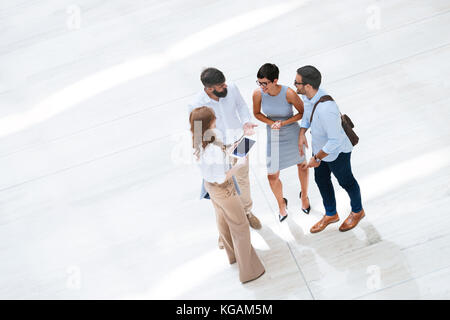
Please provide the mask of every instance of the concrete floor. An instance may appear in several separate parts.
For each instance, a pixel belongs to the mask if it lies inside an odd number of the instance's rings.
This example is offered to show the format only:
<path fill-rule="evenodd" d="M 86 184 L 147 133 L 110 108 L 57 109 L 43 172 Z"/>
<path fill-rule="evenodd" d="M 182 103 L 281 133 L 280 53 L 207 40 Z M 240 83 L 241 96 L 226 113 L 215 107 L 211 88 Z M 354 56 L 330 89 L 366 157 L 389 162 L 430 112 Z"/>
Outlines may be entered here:
<path fill-rule="evenodd" d="M 450 116 L 449 95 L 450 53 L 450 2 L 445 0 L 252 1 L 105 1 L 87 0 L 67 1 L 45 0 L 38 2 L 19 0 L 0 3 L 0 299 L 450 299 Z M 228 82 L 236 82 L 250 108 L 257 70 L 266 61 L 280 66 L 280 83 L 292 86 L 296 68 L 310 63 L 320 69 L 324 78 L 322 86 L 334 97 L 343 112 L 351 116 L 361 140 L 352 155 L 352 167 L 361 187 L 366 217 L 354 230 L 341 234 L 336 223 L 317 235 L 308 231 L 324 212 L 311 170 L 310 181 L 311 215 L 300 214 L 299 184 L 295 167 L 282 171 L 281 177 L 290 206 L 290 217 L 280 225 L 277 219 L 276 202 L 267 182 L 265 163 L 265 126 L 259 123 L 256 148 L 252 152 L 250 174 L 255 213 L 263 223 L 263 229 L 252 232 L 252 241 L 267 270 L 264 276 L 243 286 L 238 280 L 238 269 L 228 264 L 225 253 L 217 248 L 217 231 L 211 203 L 198 200 L 199 170 L 191 163 L 186 104 L 202 87 L 198 77 L 203 67 L 214 66 L 224 71 Z M 342 222 L 350 210 L 347 196 L 334 180 Z"/>

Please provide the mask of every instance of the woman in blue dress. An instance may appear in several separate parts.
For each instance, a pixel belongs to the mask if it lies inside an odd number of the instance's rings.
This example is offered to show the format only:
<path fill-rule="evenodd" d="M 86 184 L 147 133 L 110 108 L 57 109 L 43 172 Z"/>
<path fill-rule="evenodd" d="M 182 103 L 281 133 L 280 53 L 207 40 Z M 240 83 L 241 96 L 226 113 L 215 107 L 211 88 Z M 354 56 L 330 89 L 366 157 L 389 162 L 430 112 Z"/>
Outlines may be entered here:
<path fill-rule="evenodd" d="M 300 155 L 299 146 L 298 142 L 299 138 L 300 127 L 298 121 L 302 118 L 304 110 L 303 102 L 295 92 L 294 90 L 286 86 L 278 84 L 279 70 L 275 64 L 265 63 L 259 70 L 257 74 L 257 83 L 260 88 L 255 90 L 253 94 L 253 111 L 255 118 L 267 124 L 267 162 L 268 178 L 271 189 L 275 196 L 279 207 L 279 219 L 281 223 L 288 215 L 287 208 L 287 199 L 283 197 L 282 184 L 279 175 L 281 170 L 297 164 L 298 176 L 300 181 L 301 191 L 299 196 L 301 199 L 303 212 L 309 213 L 310 207 L 307 190 L 308 188 L 308 169 L 303 169 L 301 163 L 306 161 L 305 157 Z M 293 106 L 298 112 L 295 116 L 293 112 Z"/>

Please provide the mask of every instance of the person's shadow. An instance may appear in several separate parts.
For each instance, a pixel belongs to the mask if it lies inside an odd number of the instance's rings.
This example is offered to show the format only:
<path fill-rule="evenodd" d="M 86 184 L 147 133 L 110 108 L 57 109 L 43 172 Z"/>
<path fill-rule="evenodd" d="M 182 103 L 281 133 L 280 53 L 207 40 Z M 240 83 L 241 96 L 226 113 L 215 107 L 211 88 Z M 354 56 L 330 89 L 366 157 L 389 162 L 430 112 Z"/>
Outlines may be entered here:
<path fill-rule="evenodd" d="M 302 292 L 308 293 L 305 297 L 311 296 L 315 299 L 404 299 L 407 293 L 402 293 L 404 297 L 392 292 L 382 290 L 408 280 L 407 297 L 418 297 L 420 291 L 410 273 L 406 257 L 395 243 L 383 239 L 376 229 L 366 217 L 353 229 L 346 232 L 341 232 L 337 229 L 347 216 L 342 214 L 339 222 L 329 225 L 324 231 L 314 234 L 309 233 L 310 225 L 305 233 L 299 224 L 305 223 L 300 219 L 289 219 L 285 221 L 294 240 L 288 242 L 281 238 L 269 227 L 264 227 L 258 231 L 271 249 L 258 253 L 266 267 L 266 274 L 261 278 L 249 283 L 246 287 L 254 291 L 256 299 L 287 299 L 291 296 L 296 297 L 303 296 Z M 297 268 L 296 273 L 280 264 L 287 261 L 293 258 Z M 301 293 L 291 284 L 298 279 L 298 274 L 303 278 L 300 283 L 303 287 Z M 281 273 L 277 270 L 283 270 L 286 274 Z M 317 222 L 322 217 L 318 215 Z M 273 291 L 273 295 L 268 294 Z"/>

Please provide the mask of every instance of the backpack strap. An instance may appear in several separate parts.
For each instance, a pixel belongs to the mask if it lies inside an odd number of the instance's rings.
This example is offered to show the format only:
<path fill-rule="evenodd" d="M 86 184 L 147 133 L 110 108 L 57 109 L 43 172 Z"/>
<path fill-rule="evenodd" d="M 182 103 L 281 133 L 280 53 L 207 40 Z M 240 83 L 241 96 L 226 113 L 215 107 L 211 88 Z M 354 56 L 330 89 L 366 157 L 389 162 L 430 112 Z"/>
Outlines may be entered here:
<path fill-rule="evenodd" d="M 331 96 L 327 95 L 324 95 L 316 102 L 313 108 L 310 119 L 310 125 L 312 122 L 313 116 L 317 106 L 319 103 L 329 101 L 334 101 L 334 100 Z"/>

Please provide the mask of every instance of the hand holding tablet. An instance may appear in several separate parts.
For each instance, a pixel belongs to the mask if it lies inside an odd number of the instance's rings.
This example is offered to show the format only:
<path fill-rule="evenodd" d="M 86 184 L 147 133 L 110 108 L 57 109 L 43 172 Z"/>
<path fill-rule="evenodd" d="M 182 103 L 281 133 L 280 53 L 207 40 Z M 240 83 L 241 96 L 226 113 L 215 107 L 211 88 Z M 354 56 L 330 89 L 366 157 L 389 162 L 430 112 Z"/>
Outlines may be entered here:
<path fill-rule="evenodd" d="M 242 137 L 235 148 L 232 151 L 230 155 L 237 158 L 241 158 L 246 157 L 252 147 L 255 143 L 255 140 L 250 139 L 245 137 Z"/>

